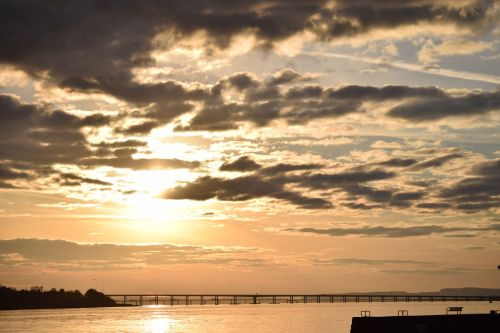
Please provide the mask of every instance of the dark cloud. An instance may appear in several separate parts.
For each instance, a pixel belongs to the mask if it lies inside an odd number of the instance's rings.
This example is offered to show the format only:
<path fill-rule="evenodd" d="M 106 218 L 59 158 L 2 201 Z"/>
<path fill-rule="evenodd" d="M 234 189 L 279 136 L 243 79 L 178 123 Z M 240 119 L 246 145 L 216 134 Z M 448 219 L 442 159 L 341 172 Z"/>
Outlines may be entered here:
<path fill-rule="evenodd" d="M 184 111 L 163 106 L 176 101 L 182 102 L 209 98 L 208 91 L 198 87 L 188 87 L 172 80 L 159 83 L 137 83 L 132 74 L 132 68 L 153 64 L 151 54 L 160 44 L 153 39 L 161 32 L 167 32 L 168 38 L 161 43 L 163 48 L 172 48 L 179 41 L 201 31 L 206 33 L 208 40 L 205 44 L 207 51 L 226 48 L 242 33 L 255 35 L 261 47 L 271 47 L 274 42 L 308 31 L 321 40 L 365 34 L 375 29 L 393 29 L 426 22 L 433 24 L 452 24 L 472 32 L 487 29 L 490 23 L 495 21 L 493 15 L 493 1 L 478 1 L 451 5 L 446 1 L 434 1 L 390 2 L 338 1 L 332 6 L 329 0 L 296 0 L 292 1 L 258 0 L 245 1 L 205 0 L 195 0 L 184 3 L 173 0 L 148 0 L 126 3 L 83 0 L 76 3 L 56 3 L 44 1 L 27 1 L 2 0 L 0 7 L 0 62 L 11 64 L 38 78 L 47 78 L 54 83 L 71 90 L 106 93 L 133 104 L 146 106 L 152 103 L 163 110 L 163 122 L 174 118 Z M 295 82 L 301 78 L 291 70 L 286 70 L 275 75 L 268 83 L 268 87 Z M 253 84 L 252 79 L 242 76 L 233 78 L 231 84 L 239 89 L 246 89 Z M 324 114 L 343 115 L 338 106 L 333 113 L 323 109 Z M 260 91 L 261 99 L 273 90 Z"/>
<path fill-rule="evenodd" d="M 133 125 L 123 129 L 116 129 L 117 134 L 118 133 L 130 135 L 141 135 L 148 134 L 152 130 L 160 125 L 157 121 L 145 121 L 145 122 L 135 125 Z"/>
<path fill-rule="evenodd" d="M 79 186 L 83 184 L 84 183 L 96 185 L 100 185 L 107 186 L 112 185 L 111 183 L 92 178 L 84 177 L 78 175 L 73 173 L 60 173 L 58 176 L 59 183 L 63 186 Z"/>
<path fill-rule="evenodd" d="M 277 77 L 282 78 L 284 71 L 273 79 L 260 81 L 248 73 L 238 73 L 222 79 L 212 87 L 212 98 L 205 100 L 204 104 L 187 125 L 178 125 L 175 130 L 182 131 L 214 131 L 236 129 L 246 122 L 258 127 L 269 126 L 273 120 L 281 119 L 292 125 L 304 125 L 313 120 L 325 118 L 336 118 L 355 113 L 364 113 L 369 103 L 381 104 L 387 102 L 399 103 L 396 107 L 389 111 L 388 115 L 392 117 L 394 109 L 416 104 L 416 100 L 422 102 L 452 98 L 444 90 L 434 87 L 385 86 L 381 87 L 350 85 L 336 87 L 323 87 L 315 85 L 293 86 L 286 88 L 278 88 L 273 80 Z M 242 99 L 239 103 L 232 102 L 226 103 L 222 97 L 228 88 L 237 89 L 241 94 Z M 295 78 L 292 82 L 304 81 L 307 77 L 293 71 L 286 75 Z M 393 159 L 392 164 L 399 162 L 411 164 L 411 159 Z"/>
<path fill-rule="evenodd" d="M 194 161 L 188 161 L 177 159 L 146 158 L 133 158 L 129 156 L 122 157 L 96 158 L 89 158 L 81 159 L 78 163 L 82 166 L 94 167 L 103 166 L 109 166 L 117 168 L 125 168 L 137 170 L 146 169 L 170 169 L 183 168 L 192 169 L 200 166 L 200 162 Z"/>
<path fill-rule="evenodd" d="M 275 73 L 271 79 L 269 80 L 268 84 L 272 86 L 286 84 L 294 83 L 298 82 L 302 82 L 310 80 L 310 78 L 304 76 L 294 70 L 289 68 L 286 68 L 282 70 Z"/>
<path fill-rule="evenodd" d="M 0 189 L 13 189 L 17 188 L 17 187 L 9 183 L 2 181 L 0 181 Z"/>
<path fill-rule="evenodd" d="M 440 167 L 450 160 L 452 160 L 464 157 L 464 154 L 453 153 L 452 154 L 448 154 L 417 163 L 411 167 L 411 170 L 420 170 L 428 168 L 433 168 Z"/>
<path fill-rule="evenodd" d="M 356 169 L 338 173 L 326 174 L 322 173 L 299 175 L 301 176 L 290 177 L 289 182 L 298 182 L 300 186 L 312 189 L 320 190 L 341 191 L 345 193 L 351 202 L 344 203 L 344 206 L 354 209 L 369 209 L 386 207 L 390 206 L 395 207 L 409 207 L 416 201 L 424 197 L 426 193 L 421 191 L 411 192 L 399 192 L 393 188 L 388 189 L 371 186 L 368 183 L 395 178 L 397 176 L 395 173 L 377 169 L 370 170 Z M 370 205 L 358 202 L 361 197 L 376 205 Z"/>
<path fill-rule="evenodd" d="M 243 201 L 265 197 L 283 200 L 306 209 L 314 209 L 329 208 L 333 205 L 328 201 L 320 198 L 314 198 L 306 197 L 297 192 L 286 190 L 281 179 L 266 178 L 256 175 L 247 176 L 230 179 L 205 176 L 199 178 L 193 182 L 176 187 L 164 193 L 163 198 L 170 199 L 206 200 L 214 198 L 224 201 Z"/>
<path fill-rule="evenodd" d="M 130 148 L 143 147 L 147 146 L 147 142 L 139 140 L 126 140 L 122 141 L 104 142 L 101 142 L 95 145 L 97 147 L 106 149 L 113 148 Z"/>
<path fill-rule="evenodd" d="M 339 0 L 334 8 L 322 11 L 320 16 L 311 21 L 316 33 L 326 39 L 330 39 L 345 36 L 352 36 L 367 32 L 373 29 L 382 28 L 393 28 L 425 22 L 431 22 L 435 24 L 444 23 L 449 23 L 477 28 L 486 24 L 488 11 L 492 10 L 493 1 L 479 1 L 460 7 L 448 6 L 449 2 L 443 1 L 396 1 L 353 1 Z"/>
<path fill-rule="evenodd" d="M 329 98 L 335 98 L 348 100 L 359 99 L 375 101 L 380 101 L 395 100 L 421 97 L 426 98 L 430 98 L 442 96 L 445 94 L 442 90 L 436 87 L 413 87 L 394 85 L 388 85 L 380 87 L 353 85 L 347 85 L 334 89 L 328 89 L 327 94 Z"/>
<path fill-rule="evenodd" d="M 424 203 L 415 204 L 416 208 L 427 209 L 437 210 L 442 209 L 447 209 L 452 207 L 453 206 L 449 203 L 441 202 L 422 202 Z"/>
<path fill-rule="evenodd" d="M 23 179 L 31 177 L 28 173 L 11 169 L 4 166 L 0 165 L 0 180 L 6 180 Z"/>
<path fill-rule="evenodd" d="M 500 159 L 490 161 L 482 162 L 472 168 L 470 175 L 456 182 L 448 187 L 441 189 L 439 195 L 442 199 L 454 204 L 459 209 L 472 212 L 496 207 L 500 207 Z"/>
<path fill-rule="evenodd" d="M 52 111 L 37 105 L 33 104 L 22 103 L 19 99 L 11 95 L 2 94 L 0 97 L 0 141 L 9 140 L 19 136 L 28 134 L 33 131 L 78 131 L 80 128 L 88 126 L 101 126 L 109 124 L 110 118 L 103 115 L 97 114 L 81 118 L 63 111 L 57 110 Z"/>
<path fill-rule="evenodd" d="M 11 240 L 0 240 L 0 265 L 6 267 L 23 267 L 40 266 L 62 270 L 102 270 L 133 269 L 180 264 L 223 264 L 237 266 L 250 266 L 258 264 L 250 259 L 243 256 L 247 253 L 254 253 L 259 249 L 239 247 L 210 247 L 164 244 L 141 244 L 137 245 L 117 244 L 99 244 L 79 243 L 62 240 L 30 239 L 13 239 Z"/>
<path fill-rule="evenodd" d="M 334 187 L 346 187 L 355 184 L 370 182 L 388 179 L 395 177 L 397 175 L 391 172 L 375 169 L 377 170 L 355 170 L 329 174 L 324 173 L 320 173 L 292 178 L 292 180 L 298 182 L 303 186 L 318 189 L 328 189 Z"/>
<path fill-rule="evenodd" d="M 294 171 L 317 170 L 321 169 L 324 166 L 320 164 L 311 163 L 313 164 L 294 164 L 280 163 L 275 165 L 263 168 L 260 172 L 261 174 L 270 175 L 277 175 L 283 173 Z"/>
<path fill-rule="evenodd" d="M 0 95 L 0 160 L 23 165 L 25 169 L 31 171 L 33 178 L 36 174 L 44 176 L 52 174 L 57 176 L 58 172 L 52 169 L 53 164 L 68 164 L 82 166 L 110 166 L 122 168 L 141 169 L 158 168 L 194 168 L 200 166 L 199 162 L 174 159 L 134 159 L 130 156 L 137 151 L 136 147 L 143 147 L 147 144 L 141 141 L 133 140 L 120 141 L 90 145 L 82 129 L 86 127 L 98 127 L 110 125 L 112 118 L 98 113 L 83 117 L 79 117 L 60 110 L 51 110 L 46 107 L 35 104 L 22 103 L 19 99 L 9 95 Z M 76 185 L 83 182 L 98 185 L 109 185 L 109 183 L 69 174 L 60 174 L 61 183 L 68 185 Z M 26 175 L 26 171 L 18 172 L 3 168 L 0 171 L 0 178 Z M 4 188 L 10 187 L 5 183 Z"/>
<path fill-rule="evenodd" d="M 10 181 L 21 180 L 30 178 L 31 176 L 30 174 L 23 171 L 16 170 L 9 167 L 0 165 L 0 188 L 3 189 L 13 189 L 18 187 L 10 183 Z"/>
<path fill-rule="evenodd" d="M 486 249 L 486 247 L 480 246 L 468 246 L 470 247 L 466 247 L 463 249 L 470 251 L 482 250 Z"/>
<path fill-rule="evenodd" d="M 237 201 L 268 197 L 285 200 L 304 208 L 328 208 L 332 206 L 329 198 L 332 193 L 344 192 L 350 201 L 343 203 L 344 206 L 356 209 L 366 209 L 379 208 L 384 206 L 403 207 L 408 207 L 425 196 L 425 192 L 419 191 L 408 192 L 391 189 L 380 189 L 367 184 L 396 177 L 395 173 L 379 169 L 369 169 L 357 168 L 337 173 L 323 173 L 317 172 L 325 166 L 318 164 L 293 164 L 281 163 L 269 166 L 258 165 L 248 157 L 244 156 L 232 162 L 226 162 L 220 169 L 227 171 L 254 171 L 254 173 L 247 176 L 233 178 L 201 177 L 191 183 L 184 184 L 166 192 L 164 197 L 168 199 L 179 199 L 206 200 L 214 198 L 221 200 Z M 313 192 L 321 191 L 324 199 L 307 197 L 301 192 Z M 357 202 L 361 197 L 378 205 L 373 205 Z M 293 192 L 285 188 L 297 187 Z M 298 173 L 288 173 L 296 170 Z"/>
<path fill-rule="evenodd" d="M 394 173 L 378 170 L 356 170 L 339 173 L 311 173 L 306 171 L 321 169 L 323 165 L 315 164 L 278 164 L 273 166 L 261 167 L 251 175 L 234 178 L 220 178 L 208 176 L 201 177 L 194 181 L 174 188 L 166 192 L 163 197 L 167 199 L 177 199 L 206 200 L 214 198 L 219 200 L 238 201 L 267 197 L 284 200 L 303 208 L 311 208 L 320 209 L 332 207 L 328 193 L 342 191 L 349 195 L 351 200 L 363 198 L 376 203 L 398 207 L 407 207 L 424 196 L 425 192 L 399 192 L 391 190 L 379 189 L 364 185 L 368 183 L 395 177 Z M 301 188 L 301 191 L 323 191 L 324 198 L 310 198 L 296 190 L 286 190 L 292 185 Z M 230 165 L 233 170 L 242 171 L 248 160 L 243 158 L 243 163 L 237 167 Z M 361 206 L 351 205 L 352 208 L 366 209 L 374 207 L 361 204 Z M 302 171 L 298 174 L 286 174 L 291 171 Z"/>
<path fill-rule="evenodd" d="M 368 265 L 372 266 L 391 265 L 429 265 L 434 264 L 434 262 L 414 260 L 394 259 L 380 259 L 358 258 L 337 258 L 328 260 L 319 259 L 313 260 L 313 264 L 328 265 Z"/>
<path fill-rule="evenodd" d="M 412 226 L 406 227 L 367 226 L 354 228 L 334 228 L 324 229 L 310 228 L 286 229 L 285 231 L 304 233 L 309 233 L 321 235 L 336 236 L 356 236 L 379 237 L 403 237 L 426 236 L 434 234 L 444 234 L 460 232 L 500 232 L 500 224 L 492 224 L 482 227 L 447 227 L 439 225 Z"/>
<path fill-rule="evenodd" d="M 239 91 L 244 91 L 247 89 L 259 87 L 260 83 L 254 76 L 250 74 L 245 72 L 240 73 L 235 73 L 226 78 L 221 80 L 218 84 L 212 88 L 212 92 L 220 92 L 223 85 L 227 88 L 231 88 L 235 89 Z"/>
<path fill-rule="evenodd" d="M 343 206 L 347 207 L 351 209 L 360 210 L 368 210 L 380 208 L 383 208 L 383 206 L 379 204 L 370 205 L 368 204 L 357 202 L 346 202 L 348 203 L 343 203 Z"/>
<path fill-rule="evenodd" d="M 294 164 L 280 163 L 272 166 L 264 167 L 257 163 L 247 156 L 243 156 L 232 162 L 224 162 L 218 170 L 225 171 L 238 171 L 242 172 L 249 171 L 254 171 L 259 170 L 259 173 L 266 176 L 271 176 L 293 171 L 316 170 L 320 169 L 324 166 L 320 164 Z"/>
<path fill-rule="evenodd" d="M 383 166 L 396 167 L 407 167 L 415 164 L 417 161 L 416 159 L 408 158 L 393 158 L 379 163 L 377 164 Z"/>
<path fill-rule="evenodd" d="M 86 144 L 85 138 L 81 131 L 82 126 L 99 126 L 104 123 L 108 124 L 109 118 L 98 114 L 82 118 L 58 110 L 52 111 L 35 104 L 22 103 L 15 97 L 8 95 L 0 95 L 0 159 L 21 162 L 31 162 L 35 164 L 70 163 L 91 153 Z"/>
<path fill-rule="evenodd" d="M 419 99 L 405 103 L 395 107 L 388 111 L 387 115 L 391 117 L 404 119 L 410 121 L 416 122 L 433 121 L 449 117 L 462 117 L 479 115 L 494 111 L 500 110 L 500 90 L 493 92 L 484 92 L 480 93 L 472 92 L 460 97 L 454 97 L 449 95 L 445 95 L 438 97 Z"/>
<path fill-rule="evenodd" d="M 241 171 L 239 172 L 253 171 L 261 168 L 261 165 L 252 160 L 249 156 L 243 156 L 241 157 L 240 157 L 234 161 L 230 162 L 225 162 L 220 166 L 219 170 L 224 171 Z"/>

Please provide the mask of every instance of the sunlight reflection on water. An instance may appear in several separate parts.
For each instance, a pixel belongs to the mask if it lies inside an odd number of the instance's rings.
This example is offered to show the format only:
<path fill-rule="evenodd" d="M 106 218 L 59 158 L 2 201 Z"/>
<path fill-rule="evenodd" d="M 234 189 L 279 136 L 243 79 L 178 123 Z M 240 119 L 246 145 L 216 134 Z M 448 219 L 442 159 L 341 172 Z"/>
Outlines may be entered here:
<path fill-rule="evenodd" d="M 230 305 L 152 306 L 116 308 L 65 309 L 0 311 L 0 332 L 5 333 L 33 332 L 42 333 L 64 333 L 68 332 L 83 333 L 91 332 L 96 333 L 179 333 L 260 332 L 285 332 L 289 333 L 318 332 L 348 333 L 350 329 L 351 317 L 360 315 L 360 310 L 370 310 L 372 316 L 396 315 L 399 309 L 407 309 L 410 315 L 435 314 L 444 314 L 447 306 L 464 306 L 463 313 L 487 313 L 492 309 L 499 309 L 499 303 L 477 302 L 410 302 L 390 303 L 379 303 L 291 304 Z"/>
<path fill-rule="evenodd" d="M 150 320 L 147 326 L 146 331 L 148 331 L 152 333 L 165 333 L 169 332 L 169 328 L 170 326 L 171 320 L 167 318 L 156 318 Z"/>

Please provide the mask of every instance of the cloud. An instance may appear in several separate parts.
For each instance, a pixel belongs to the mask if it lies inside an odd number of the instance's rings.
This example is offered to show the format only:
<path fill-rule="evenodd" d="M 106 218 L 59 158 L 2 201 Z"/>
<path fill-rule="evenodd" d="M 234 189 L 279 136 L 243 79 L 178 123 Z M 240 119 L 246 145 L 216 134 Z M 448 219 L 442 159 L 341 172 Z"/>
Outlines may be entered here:
<path fill-rule="evenodd" d="M 407 167 L 413 165 L 417 163 L 417 160 L 412 158 L 394 158 L 381 162 L 377 164 L 383 166 L 396 167 Z"/>
<path fill-rule="evenodd" d="M 36 164 L 71 163 L 83 157 L 92 154 L 87 146 L 85 137 L 81 130 L 85 127 L 99 127 L 110 124 L 111 119 L 100 114 L 96 114 L 85 117 L 80 117 L 58 110 L 52 111 L 35 104 L 22 103 L 16 96 L 0 95 L 0 159 L 22 162 L 30 162 Z"/>
<path fill-rule="evenodd" d="M 443 202 L 422 202 L 424 203 L 419 203 L 415 205 L 417 208 L 426 209 L 434 209 L 432 210 L 439 209 L 447 209 L 452 207 L 453 206 L 449 203 Z"/>
<path fill-rule="evenodd" d="M 278 163 L 278 164 L 261 169 L 260 173 L 266 175 L 272 176 L 294 171 L 298 171 L 317 170 L 322 169 L 323 165 L 315 163 L 307 164 L 294 164 L 282 163 Z"/>
<path fill-rule="evenodd" d="M 192 182 L 183 184 L 166 191 L 162 197 L 166 199 L 173 199 L 203 200 L 215 199 L 226 201 L 243 201 L 267 197 L 282 200 L 306 209 L 323 209 L 333 207 L 328 197 L 322 198 L 305 196 L 297 190 L 286 189 L 294 185 L 302 189 L 302 191 L 333 190 L 342 189 L 351 195 L 364 196 L 378 202 L 383 202 L 389 200 L 391 204 L 400 206 L 407 205 L 409 200 L 414 200 L 424 196 L 421 192 L 403 193 L 394 193 L 390 191 L 374 189 L 362 184 L 395 177 L 394 173 L 378 170 L 363 170 L 347 171 L 339 173 L 311 173 L 307 171 L 321 169 L 324 165 L 316 164 L 289 164 L 281 163 L 271 166 L 258 168 L 254 173 L 236 178 L 226 178 L 207 176 L 200 177 Z M 242 164 L 235 167 L 232 164 L 228 164 L 241 172 L 250 160 L 245 158 Z M 299 171 L 299 174 L 288 174 L 292 171 Z"/>
<path fill-rule="evenodd" d="M 412 170 L 421 170 L 423 169 L 440 167 L 450 160 L 452 160 L 464 157 L 464 154 L 453 153 L 452 154 L 448 154 L 417 163 L 410 168 Z"/>
<path fill-rule="evenodd" d="M 59 181 L 62 186 L 79 186 L 83 183 L 86 183 L 96 185 L 100 185 L 107 186 L 112 185 L 111 183 L 107 182 L 97 179 L 92 178 L 84 177 L 71 173 L 60 173 L 58 177 Z"/>
<path fill-rule="evenodd" d="M 129 135 L 142 135 L 147 134 L 157 127 L 160 126 L 160 123 L 156 121 L 145 121 L 145 122 L 135 125 L 130 126 L 126 128 L 120 129 L 116 129 L 116 132 L 119 133 Z"/>
<path fill-rule="evenodd" d="M 264 178 L 258 175 L 250 175 L 231 179 L 206 176 L 201 177 L 190 183 L 176 187 L 164 193 L 163 198 L 168 199 L 173 199 L 206 200 L 214 198 L 224 201 L 245 201 L 260 198 L 272 198 L 286 201 L 305 209 L 323 209 L 333 207 L 329 201 L 319 198 L 312 198 L 304 196 L 297 192 L 286 190 L 281 179 L 273 178 Z"/>
<path fill-rule="evenodd" d="M 409 269 L 385 269 L 380 272 L 391 274 L 401 274 L 414 276 L 415 274 L 426 275 L 449 275 L 454 276 L 466 274 L 485 273 L 489 272 L 489 270 L 463 267 L 446 267 L 442 268 L 435 268 L 423 269 L 419 268 Z"/>
<path fill-rule="evenodd" d="M 268 85 L 273 86 L 295 83 L 304 82 L 310 81 L 313 78 L 310 76 L 305 76 L 299 73 L 294 70 L 289 68 L 285 68 L 285 69 L 279 71 L 275 73 L 269 81 Z"/>
<path fill-rule="evenodd" d="M 225 171 L 247 172 L 246 175 L 233 178 L 203 176 L 193 181 L 181 184 L 165 192 L 162 198 L 174 200 L 195 200 L 202 201 L 213 199 L 224 201 L 243 201 L 264 198 L 272 198 L 286 201 L 301 208 L 314 209 L 333 208 L 332 200 L 336 200 L 338 205 L 352 209 L 366 210 L 373 209 L 400 209 L 413 207 L 422 211 L 429 210 L 456 210 L 474 212 L 496 208 L 499 202 L 496 172 L 498 161 L 487 161 L 473 168 L 475 174 L 481 174 L 485 177 L 466 177 L 451 183 L 446 187 L 436 183 L 408 182 L 409 188 L 399 179 L 408 176 L 373 166 L 381 166 L 399 167 L 410 164 L 410 171 L 420 171 L 440 167 L 448 161 L 457 158 L 463 158 L 462 154 L 452 153 L 420 162 L 416 159 L 391 159 L 379 163 L 354 166 L 338 172 L 324 171 L 328 166 L 317 164 L 292 164 L 280 163 L 267 166 L 255 163 L 248 155 L 241 157 L 234 161 L 223 163 Z M 415 190 L 414 186 L 427 188 Z"/>
<path fill-rule="evenodd" d="M 425 42 L 425 43 L 417 55 L 418 60 L 424 65 L 430 67 L 438 66 L 439 58 L 457 55 L 469 55 L 493 49 L 493 44 L 481 41 L 477 41 L 461 39 L 453 40 L 446 40 L 436 45 L 431 38 Z"/>
<path fill-rule="evenodd" d="M 25 71 L 34 77 L 46 79 L 64 88 L 86 92 L 102 92 L 137 105 L 155 104 L 165 111 L 164 119 L 172 119 L 179 115 L 179 111 L 168 107 L 172 101 L 198 100 L 206 97 L 207 90 L 186 86 L 172 80 L 158 83 L 138 83 L 134 78 L 132 69 L 154 63 L 152 53 L 157 49 L 172 49 L 181 41 L 201 32 L 207 37 L 199 43 L 208 50 L 224 49 L 237 42 L 239 35 L 253 35 L 261 48 L 270 48 L 274 43 L 306 32 L 320 40 L 330 40 L 367 34 L 380 29 L 392 30 L 425 23 L 433 25 L 438 33 L 440 25 L 453 25 L 470 33 L 482 33 L 490 30 L 495 21 L 493 1 L 453 2 L 446 1 L 376 2 L 354 1 L 300 0 L 284 2 L 270 0 L 240 1 L 193 0 L 186 4 L 175 1 L 146 0 L 125 6 L 119 3 L 109 3 L 105 6 L 94 0 L 86 0 L 73 4 L 42 2 L 18 3 L 12 0 L 0 3 L 0 47 L 3 51 L 0 55 L 0 61 Z M 269 81 L 270 85 L 292 83 L 298 78 L 290 69 L 279 74 Z"/>
<path fill-rule="evenodd" d="M 261 165 L 252 160 L 249 156 L 241 156 L 236 160 L 232 162 L 225 162 L 220 166 L 219 170 L 222 171 L 241 171 L 239 172 L 253 171 L 261 168 Z"/>
<path fill-rule="evenodd" d="M 434 262 L 416 260 L 394 259 L 382 259 L 360 258 L 335 258 L 327 260 L 319 259 L 313 260 L 314 264 L 325 265 L 365 265 L 374 266 L 397 265 L 425 265 L 434 264 Z"/>
<path fill-rule="evenodd" d="M 392 178 L 396 176 L 394 173 L 382 170 L 376 169 L 374 170 L 357 170 L 334 173 L 321 173 L 294 178 L 293 180 L 300 182 L 301 185 L 312 188 L 319 189 L 326 189 L 336 187 L 348 186 L 352 184 L 356 184 L 369 182 L 388 179 Z"/>
<path fill-rule="evenodd" d="M 123 157 L 95 158 L 93 157 L 81 159 L 78 163 L 83 166 L 95 167 L 102 166 L 110 166 L 116 168 L 126 168 L 135 170 L 148 169 L 172 169 L 181 168 L 192 169 L 200 166 L 202 164 L 197 161 L 188 161 L 177 159 L 146 158 L 133 158 L 129 156 L 121 156 Z"/>
<path fill-rule="evenodd" d="M 486 161 L 475 165 L 468 176 L 455 182 L 449 186 L 442 189 L 439 193 L 439 197 L 454 204 L 459 209 L 472 212 L 496 207 L 500 207 L 500 159 Z"/>
<path fill-rule="evenodd" d="M 463 117 L 481 115 L 490 112 L 500 110 L 500 90 L 493 92 L 481 92 L 479 93 L 471 92 L 463 96 L 456 97 L 448 95 L 444 95 L 440 97 L 422 99 L 418 99 L 404 103 L 393 108 L 388 111 L 387 116 L 395 118 L 400 118 L 408 121 L 419 122 L 423 122 L 434 121 L 450 117 Z"/>
<path fill-rule="evenodd" d="M 483 250 L 487 248 L 483 246 L 470 246 L 468 247 L 464 247 L 465 250 L 472 251 Z"/>
<path fill-rule="evenodd" d="M 330 10 L 323 11 L 321 16 L 312 22 L 318 35 L 322 35 L 327 39 L 343 36 L 351 36 L 364 33 L 376 28 L 396 28 L 402 26 L 413 25 L 423 22 L 431 22 L 436 25 L 450 23 L 472 27 L 477 27 L 486 23 L 486 15 L 493 5 L 492 1 L 479 1 L 466 4 L 462 6 L 450 6 L 450 2 L 444 1 L 412 1 L 408 2 L 384 1 L 369 2 L 365 1 L 343 1 L 336 1 L 336 5 Z"/>
<path fill-rule="evenodd" d="M 419 122 L 428 121 L 435 121 L 448 117 L 471 117 L 499 110 L 499 92 L 469 92 L 461 96 L 455 96 L 444 90 L 436 87 L 413 87 L 397 85 L 389 85 L 380 87 L 353 85 L 343 85 L 336 87 L 325 87 L 318 85 L 293 85 L 289 87 L 277 87 L 272 80 L 260 80 L 250 73 L 237 73 L 231 76 L 222 78 L 211 89 L 211 98 L 205 100 L 202 106 L 188 122 L 177 125 L 175 131 L 219 131 L 236 129 L 246 123 L 258 127 L 271 126 L 273 121 L 281 120 L 291 125 L 304 125 L 316 119 L 333 119 L 354 114 L 363 114 L 368 117 L 368 109 L 383 109 L 387 117 Z M 237 89 L 239 96 L 238 101 L 227 100 L 228 89 Z M 306 77 L 293 71 L 294 75 L 302 80 Z M 397 148 L 397 143 L 392 143 L 393 148 Z"/>
<path fill-rule="evenodd" d="M 64 186 L 76 186 L 84 183 L 103 186 L 112 184 L 101 180 L 83 176 L 76 173 L 60 172 L 53 167 L 54 164 L 71 165 L 81 167 L 87 167 L 110 166 L 120 168 L 140 169 L 163 168 L 196 168 L 201 164 L 196 161 L 186 161 L 178 159 L 142 158 L 132 159 L 132 154 L 136 153 L 138 147 L 144 147 L 147 143 L 136 140 L 117 141 L 92 144 L 87 140 L 88 130 L 109 127 L 114 121 L 113 117 L 97 113 L 85 116 L 79 116 L 60 110 L 53 110 L 48 106 L 31 103 L 22 103 L 19 98 L 11 95 L 0 94 L 0 159 L 5 164 L 0 169 L 1 188 L 15 188 L 19 186 L 13 181 L 32 181 L 51 176 L 53 180 Z"/>
<path fill-rule="evenodd" d="M 11 180 L 18 179 L 29 178 L 30 176 L 27 172 L 17 171 L 0 165 L 0 180 Z"/>
<path fill-rule="evenodd" d="M 293 232 L 332 236 L 354 236 L 377 237 L 398 237 L 396 238 L 405 237 L 427 236 L 434 234 L 444 234 L 460 232 L 500 232 L 500 224 L 491 224 L 483 227 L 447 227 L 439 225 L 410 226 L 406 227 L 367 226 L 352 228 L 331 228 L 325 229 L 309 228 L 304 228 L 292 229 L 294 228 L 284 229 L 288 232 Z"/>
<path fill-rule="evenodd" d="M 255 253 L 262 250 L 256 248 L 236 247 L 199 246 L 166 244 L 121 244 L 99 243 L 80 243 L 63 240 L 31 239 L 13 239 L 11 240 L 0 240 L 0 265 L 8 268 L 17 267 L 43 267 L 61 270 L 102 270 L 135 269 L 164 266 L 190 264 L 205 264 L 243 266 L 248 266 L 268 264 L 263 259 L 255 258 Z M 247 254 L 251 254 L 250 258 Z"/>

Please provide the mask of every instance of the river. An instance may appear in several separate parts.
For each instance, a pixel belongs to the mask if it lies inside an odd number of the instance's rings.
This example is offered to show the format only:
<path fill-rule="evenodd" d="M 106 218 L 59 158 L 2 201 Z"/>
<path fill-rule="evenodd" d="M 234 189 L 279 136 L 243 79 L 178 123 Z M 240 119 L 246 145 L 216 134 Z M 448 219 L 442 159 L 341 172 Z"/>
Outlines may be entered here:
<path fill-rule="evenodd" d="M 302 332 L 322 332 L 347 333 L 350 329 L 351 317 L 360 315 L 360 310 L 370 310 L 372 316 L 396 315 L 399 309 L 408 310 L 409 315 L 430 314 L 444 314 L 447 306 L 464 306 L 463 313 L 487 313 L 491 310 L 500 308 L 499 302 L 430 302 L 390 303 L 286 304 L 231 305 L 149 306 L 118 308 L 97 308 L 0 311 L 0 332 L 37 332 L 41 333 L 92 332 L 100 333 L 121 332 L 167 333 L 218 332 L 285 332 L 289 333 Z"/>

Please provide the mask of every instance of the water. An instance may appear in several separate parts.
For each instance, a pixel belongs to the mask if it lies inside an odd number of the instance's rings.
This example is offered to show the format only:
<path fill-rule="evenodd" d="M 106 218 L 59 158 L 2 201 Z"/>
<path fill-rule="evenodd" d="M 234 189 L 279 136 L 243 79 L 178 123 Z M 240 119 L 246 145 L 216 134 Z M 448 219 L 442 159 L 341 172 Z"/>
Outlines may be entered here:
<path fill-rule="evenodd" d="M 351 317 L 360 315 L 360 310 L 370 310 L 372 316 L 397 315 L 398 308 L 408 310 L 409 315 L 430 314 L 444 314 L 447 306 L 464 306 L 463 313 L 487 313 L 491 310 L 500 308 L 499 303 L 477 302 L 411 302 L 409 303 L 346 303 L 324 304 L 288 304 L 230 305 L 152 306 L 117 308 L 100 308 L 0 311 L 0 332 L 38 332 L 42 333 L 91 332 L 103 333 L 118 332 L 168 333 L 209 332 L 323 332 L 346 333 L 350 331 Z"/>

